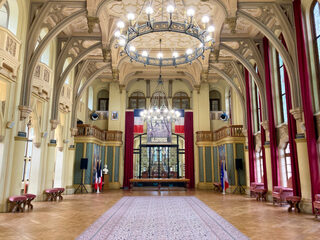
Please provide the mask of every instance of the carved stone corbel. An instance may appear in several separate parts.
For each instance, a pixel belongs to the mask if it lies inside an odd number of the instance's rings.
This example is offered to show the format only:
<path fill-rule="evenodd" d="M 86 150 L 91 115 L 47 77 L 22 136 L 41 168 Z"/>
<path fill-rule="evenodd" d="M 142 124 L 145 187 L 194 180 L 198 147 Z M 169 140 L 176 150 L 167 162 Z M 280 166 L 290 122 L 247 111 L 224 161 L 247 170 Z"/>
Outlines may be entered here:
<path fill-rule="evenodd" d="M 59 124 L 59 121 L 57 120 L 52 119 L 51 121 L 50 119 L 51 127 L 51 131 L 55 130 Z"/>
<path fill-rule="evenodd" d="M 195 85 L 194 88 L 197 92 L 199 95 L 200 91 L 201 86 L 199 85 Z"/>
<path fill-rule="evenodd" d="M 103 57 L 103 61 L 106 62 L 111 62 L 111 49 L 108 47 L 102 49 Z"/>
<path fill-rule="evenodd" d="M 296 121 L 304 122 L 303 121 L 303 109 L 301 108 L 294 108 L 296 109 L 291 109 L 290 112 L 292 114 Z"/>
<path fill-rule="evenodd" d="M 208 73 L 209 75 L 208 70 L 203 70 L 201 73 L 201 82 L 207 82 L 208 80 Z"/>
<path fill-rule="evenodd" d="M 70 128 L 71 132 L 71 136 L 76 136 L 78 132 L 78 129 L 76 128 Z"/>
<path fill-rule="evenodd" d="M 119 86 L 120 95 L 125 88 L 125 85 L 121 84 Z"/>
<path fill-rule="evenodd" d="M 32 112 L 32 108 L 28 106 L 19 105 L 18 108 L 20 111 L 20 119 L 21 121 L 24 120 L 29 117 L 29 116 Z"/>
<path fill-rule="evenodd" d="M 226 18 L 225 23 L 228 24 L 228 25 L 230 29 L 232 34 L 235 34 L 236 32 L 236 28 L 237 18 L 235 17 L 228 17 L 230 18 Z"/>
<path fill-rule="evenodd" d="M 119 70 L 117 69 L 112 69 L 112 77 L 114 82 L 115 80 L 115 82 L 119 80 Z"/>
<path fill-rule="evenodd" d="M 213 58 L 213 62 L 218 62 L 219 61 L 220 49 L 216 48 L 214 50 L 210 52 L 210 58 Z"/>
<path fill-rule="evenodd" d="M 100 23 L 100 21 L 98 17 L 87 16 L 87 17 L 88 33 L 92 33 L 95 25 Z"/>
<path fill-rule="evenodd" d="M 261 126 L 263 127 L 265 131 L 269 131 L 269 121 L 268 120 L 264 120 L 266 121 L 261 122 Z"/>

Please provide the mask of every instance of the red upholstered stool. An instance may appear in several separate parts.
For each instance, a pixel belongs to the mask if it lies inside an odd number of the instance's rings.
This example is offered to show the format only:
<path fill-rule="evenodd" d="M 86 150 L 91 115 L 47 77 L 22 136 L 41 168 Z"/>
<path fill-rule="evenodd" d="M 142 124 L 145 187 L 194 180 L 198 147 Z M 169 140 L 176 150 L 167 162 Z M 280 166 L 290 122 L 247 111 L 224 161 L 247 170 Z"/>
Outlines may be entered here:
<path fill-rule="evenodd" d="M 299 204 L 301 200 L 301 197 L 297 196 L 288 196 L 287 198 L 286 196 L 286 200 L 290 205 L 289 209 L 288 207 L 288 212 L 291 212 L 293 207 L 295 210 L 295 212 L 300 212 Z"/>
<path fill-rule="evenodd" d="M 57 199 L 58 194 L 58 190 L 54 188 L 52 189 L 46 189 L 45 192 L 47 195 L 47 201 L 54 201 L 52 200 L 56 201 Z"/>
<path fill-rule="evenodd" d="M 315 197 L 315 201 L 313 202 L 313 206 L 315 210 L 315 217 L 318 218 L 316 217 L 320 216 L 320 194 L 316 194 Z"/>
<path fill-rule="evenodd" d="M 58 198 L 59 196 L 59 200 L 63 200 L 63 198 L 61 194 L 66 190 L 63 188 L 54 188 L 58 190 L 57 195 Z"/>
<path fill-rule="evenodd" d="M 262 200 L 266 201 L 266 196 L 267 190 L 265 189 L 255 189 L 254 192 L 256 196 L 256 199 L 257 201 Z"/>
<path fill-rule="evenodd" d="M 11 211 L 14 212 L 21 212 L 19 211 L 23 212 L 24 210 L 24 205 L 27 200 L 27 197 L 25 196 L 11 196 L 10 198 L 9 196 L 9 201 L 11 205 Z"/>
<path fill-rule="evenodd" d="M 27 199 L 25 203 L 28 207 L 29 210 L 29 208 L 33 209 L 33 206 L 31 202 L 36 198 L 36 195 L 32 194 L 25 194 L 23 195 L 27 197 Z"/>

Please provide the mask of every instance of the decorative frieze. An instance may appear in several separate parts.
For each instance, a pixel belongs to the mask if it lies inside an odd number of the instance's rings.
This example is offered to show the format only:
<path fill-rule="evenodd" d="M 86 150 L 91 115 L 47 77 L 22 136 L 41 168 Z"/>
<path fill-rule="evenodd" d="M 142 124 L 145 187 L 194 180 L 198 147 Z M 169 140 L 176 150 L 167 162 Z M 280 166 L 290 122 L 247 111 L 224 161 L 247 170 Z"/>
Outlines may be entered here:
<path fill-rule="evenodd" d="M 44 99 L 49 100 L 51 92 L 50 80 L 52 73 L 51 69 L 45 64 L 41 63 L 38 63 L 38 65 L 36 67 L 33 75 L 32 88 L 33 93 Z"/>

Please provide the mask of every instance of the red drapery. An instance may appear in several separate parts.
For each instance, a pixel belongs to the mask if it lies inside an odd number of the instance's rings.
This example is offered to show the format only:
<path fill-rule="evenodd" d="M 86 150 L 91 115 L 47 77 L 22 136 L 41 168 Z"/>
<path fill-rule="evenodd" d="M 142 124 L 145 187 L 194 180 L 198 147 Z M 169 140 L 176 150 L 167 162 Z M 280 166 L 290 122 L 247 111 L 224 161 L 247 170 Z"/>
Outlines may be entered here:
<path fill-rule="evenodd" d="M 194 146 L 193 127 L 193 112 L 185 112 L 185 161 L 185 177 L 190 180 L 189 188 L 194 188 Z"/>
<path fill-rule="evenodd" d="M 295 196 L 301 196 L 300 182 L 299 169 L 298 164 L 297 149 L 295 140 L 296 132 L 296 122 L 293 116 L 289 111 L 292 109 L 291 88 L 289 79 L 286 68 L 284 65 L 284 73 L 285 87 L 287 107 L 288 132 L 289 141 L 290 147 L 291 167 L 292 175 L 292 185 L 293 191 Z M 281 37 L 282 42 L 286 47 L 286 44 L 282 36 Z"/>
<path fill-rule="evenodd" d="M 261 147 L 263 162 L 263 175 L 264 187 L 267 191 L 268 189 L 267 175 L 266 162 L 265 153 L 265 149 L 264 144 L 265 146 L 266 136 L 265 129 L 263 128 L 261 128 Z M 260 119 L 262 119 L 262 115 L 260 110 Z M 261 110 L 261 100 L 259 101 L 260 107 Z"/>
<path fill-rule="evenodd" d="M 124 163 L 124 176 L 123 187 L 125 188 L 130 187 L 130 183 L 129 180 L 134 177 L 133 176 L 133 159 L 134 139 L 134 113 L 131 111 L 127 111 L 125 117 L 125 154 Z"/>
<path fill-rule="evenodd" d="M 252 117 L 251 106 L 250 87 L 250 82 L 249 73 L 246 68 L 245 71 L 245 76 L 246 92 L 247 120 L 247 127 L 248 147 L 249 163 L 250 183 L 255 181 L 255 177 L 254 158 L 254 142 L 252 124 Z"/>
<path fill-rule="evenodd" d="M 312 101 L 311 96 L 308 67 L 306 55 L 306 49 L 305 44 L 303 24 L 302 15 L 301 4 L 300 0 L 294 0 L 293 4 L 296 35 L 297 45 L 297 50 L 299 70 L 299 75 L 301 92 L 304 115 L 308 153 L 310 169 L 312 197 L 313 201 L 315 194 L 320 193 L 320 177 L 319 160 L 317 154 L 316 132 L 315 127 L 313 116 Z"/>
<path fill-rule="evenodd" d="M 273 100 L 272 91 L 270 66 L 269 53 L 269 43 L 267 38 L 263 38 L 264 56 L 265 73 L 266 91 L 267 104 L 268 114 L 269 127 L 270 145 L 271 159 L 272 175 L 272 179 L 273 187 L 279 185 L 279 179 L 278 162 L 277 157 L 278 153 L 277 149 L 276 132 L 274 119 L 273 104 Z"/>

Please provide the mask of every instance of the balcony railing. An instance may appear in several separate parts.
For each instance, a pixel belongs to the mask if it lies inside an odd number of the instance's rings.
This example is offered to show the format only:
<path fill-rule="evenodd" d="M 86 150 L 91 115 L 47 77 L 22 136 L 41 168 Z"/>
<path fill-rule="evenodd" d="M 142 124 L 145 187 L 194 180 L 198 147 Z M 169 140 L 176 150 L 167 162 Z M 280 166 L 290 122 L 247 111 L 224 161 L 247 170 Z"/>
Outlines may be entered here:
<path fill-rule="evenodd" d="M 11 77 L 15 79 L 17 75 L 17 71 L 20 65 L 19 59 L 19 55 L 21 43 L 16 37 L 15 35 L 11 33 L 8 29 L 1 27 L 0 28 L 0 60 L 1 58 L 0 65 L 0 69 L 5 69 L 7 74 Z"/>
<path fill-rule="evenodd" d="M 35 69 L 33 76 L 33 82 L 32 80 L 33 86 L 33 92 L 41 97 L 43 97 L 47 99 L 49 99 L 50 93 L 51 92 L 50 81 L 52 71 L 51 70 L 48 66 L 42 63 L 38 63 Z"/>
<path fill-rule="evenodd" d="M 206 142 L 217 141 L 227 137 L 244 137 L 243 132 L 243 126 L 241 125 L 231 125 L 233 126 L 229 126 L 223 127 L 213 132 L 209 131 L 200 131 L 196 132 L 196 141 L 199 142 Z"/>
<path fill-rule="evenodd" d="M 81 137 L 94 137 L 102 141 L 106 141 L 121 142 L 122 140 L 122 132 L 120 131 L 106 131 L 102 130 L 95 126 L 87 124 L 79 124 L 78 126 L 77 124 L 78 132 L 76 136 Z"/>

